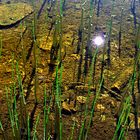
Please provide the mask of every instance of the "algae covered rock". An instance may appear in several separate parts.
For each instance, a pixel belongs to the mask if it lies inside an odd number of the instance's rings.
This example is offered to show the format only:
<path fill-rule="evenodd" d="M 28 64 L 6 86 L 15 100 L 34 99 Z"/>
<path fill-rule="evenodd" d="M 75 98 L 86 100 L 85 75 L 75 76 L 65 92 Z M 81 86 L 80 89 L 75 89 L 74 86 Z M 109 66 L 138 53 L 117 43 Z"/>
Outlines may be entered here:
<path fill-rule="evenodd" d="M 7 4 L 8 3 L 4 4 L 1 4 L 0 7 L 0 29 L 7 28 L 11 27 L 18 23 L 27 16 L 33 12 L 33 10 L 32 6 L 28 5 L 30 4 L 24 3 L 11 3 Z"/>

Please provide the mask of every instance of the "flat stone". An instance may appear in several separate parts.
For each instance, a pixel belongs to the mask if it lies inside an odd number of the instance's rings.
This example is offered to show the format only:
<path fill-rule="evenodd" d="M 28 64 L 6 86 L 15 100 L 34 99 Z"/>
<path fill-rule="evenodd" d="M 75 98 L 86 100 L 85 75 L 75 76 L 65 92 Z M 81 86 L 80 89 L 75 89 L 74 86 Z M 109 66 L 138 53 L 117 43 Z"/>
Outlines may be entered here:
<path fill-rule="evenodd" d="M 32 6 L 28 5 L 30 4 L 24 3 L 10 3 L 8 4 L 1 4 L 0 7 L 0 29 L 4 28 L 8 27 L 7 28 L 13 25 L 14 25 L 19 22 L 27 16 L 33 12 L 33 10 Z"/>

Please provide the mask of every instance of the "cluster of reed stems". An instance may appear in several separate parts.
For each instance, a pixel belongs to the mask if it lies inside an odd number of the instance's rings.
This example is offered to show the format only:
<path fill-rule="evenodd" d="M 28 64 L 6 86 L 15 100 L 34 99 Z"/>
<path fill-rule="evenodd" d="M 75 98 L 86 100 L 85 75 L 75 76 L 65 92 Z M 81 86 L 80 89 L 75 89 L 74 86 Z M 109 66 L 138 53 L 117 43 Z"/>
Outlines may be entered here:
<path fill-rule="evenodd" d="M 52 137 L 52 133 L 49 129 L 50 127 L 50 123 L 49 116 L 51 112 L 51 106 L 53 103 L 55 112 L 54 127 L 54 139 L 59 140 L 63 140 L 63 126 L 62 113 L 61 94 L 63 66 L 62 59 L 62 53 L 63 41 L 62 43 L 63 35 L 62 27 L 63 19 L 63 13 L 65 0 L 59 0 L 61 1 L 56 1 L 54 6 L 58 7 L 58 5 L 60 6 L 58 15 L 56 19 L 53 39 L 53 43 L 51 51 L 50 58 L 52 61 L 56 61 L 58 62 L 55 68 L 55 79 L 53 80 L 52 93 L 48 98 L 46 88 L 46 84 L 44 84 L 44 92 L 43 115 L 43 140 L 50 140 Z M 12 131 L 12 138 L 15 140 L 23 139 L 24 135 L 23 130 L 26 134 L 26 140 L 37 140 L 38 138 L 37 128 L 41 117 L 41 113 L 38 114 L 34 123 L 33 130 L 32 132 L 30 113 L 27 112 L 26 104 L 26 100 L 24 94 L 24 90 L 21 73 L 19 69 L 19 61 L 14 62 L 14 54 L 12 54 L 12 81 L 14 81 L 15 77 L 17 78 L 19 98 L 19 103 L 18 105 L 17 97 L 16 82 L 13 82 L 9 87 L 5 87 L 6 96 L 8 112 Z M 96 48 L 92 54 L 91 59 L 91 63 L 89 67 L 90 78 L 88 80 L 88 91 L 84 113 L 84 118 L 81 122 L 81 127 L 78 134 L 77 139 L 80 140 L 87 140 L 90 128 L 94 126 L 93 121 L 95 110 L 96 105 L 102 91 L 103 86 L 104 82 L 104 65 L 103 67 L 104 60 L 104 56 L 106 52 L 106 48 L 104 47 L 102 58 L 102 64 L 100 77 L 98 81 L 97 88 L 93 98 L 92 103 L 91 110 L 89 110 L 89 98 L 92 93 L 90 88 L 92 84 L 94 87 L 95 75 L 96 60 L 98 52 L 98 48 Z M 128 121 L 131 110 L 131 98 L 134 94 L 134 90 L 136 79 L 138 79 L 138 92 L 140 92 L 140 42 L 139 38 L 140 34 L 140 26 L 138 29 L 136 40 L 136 45 L 137 51 L 134 66 L 134 70 L 131 78 L 129 82 L 128 89 L 131 91 L 123 98 L 117 122 L 116 129 L 114 133 L 112 140 L 118 139 L 119 140 L 125 139 L 128 129 Z M 88 65 L 89 49 L 91 38 L 91 31 L 93 24 L 92 24 L 94 9 L 94 1 L 92 0 L 89 1 L 90 9 L 89 15 L 87 43 L 85 49 L 84 46 L 84 5 L 83 5 L 86 1 L 82 0 L 82 10 L 80 26 L 78 31 L 79 35 L 79 43 L 77 49 L 77 53 L 80 53 L 80 57 L 77 81 L 81 78 L 81 72 L 82 62 L 85 54 L 85 59 L 83 74 L 84 83 L 88 72 Z M 34 18 L 32 24 L 32 36 L 34 47 L 33 51 L 34 63 L 33 62 L 35 80 L 34 87 L 35 104 L 38 104 L 37 94 L 38 82 L 37 72 L 38 62 L 38 53 L 36 37 L 36 23 L 37 21 L 36 14 L 34 14 Z M 111 49 L 110 43 L 111 39 L 112 25 L 113 17 L 111 16 L 109 27 L 107 43 L 107 47 L 108 65 L 110 65 L 110 53 Z M 71 140 L 74 138 L 74 134 L 76 127 L 76 121 L 74 121 L 72 125 L 70 136 L 68 139 Z M 21 43 L 23 55 L 23 63 L 25 67 L 26 64 L 26 55 L 22 39 Z M 2 122 L 0 117 L 0 129 L 2 133 L 4 140 L 8 138 L 5 133 Z M 138 103 L 135 106 L 135 119 L 136 117 L 135 125 L 137 129 L 137 123 L 138 114 Z M 2 45 L 2 36 L 0 39 L 0 55 L 1 57 Z M 120 25 L 119 38 L 121 38 L 121 23 Z M 112 2 L 112 14 L 114 7 L 114 0 Z M 47 99 L 49 99 L 49 103 L 47 106 Z M 87 50 L 84 55 L 84 49 Z M 90 118 L 86 119 L 89 114 Z M 122 12 L 121 14 L 121 22 L 122 20 Z M 21 36 L 23 39 L 23 35 L 21 32 Z M 121 42 L 119 42 L 119 46 L 121 46 Z M 26 69 L 24 66 L 24 68 L 26 74 Z M 135 98 L 132 99 L 135 101 Z M 120 56 L 120 49 L 119 54 Z M 34 0 L 33 3 L 34 6 Z"/>

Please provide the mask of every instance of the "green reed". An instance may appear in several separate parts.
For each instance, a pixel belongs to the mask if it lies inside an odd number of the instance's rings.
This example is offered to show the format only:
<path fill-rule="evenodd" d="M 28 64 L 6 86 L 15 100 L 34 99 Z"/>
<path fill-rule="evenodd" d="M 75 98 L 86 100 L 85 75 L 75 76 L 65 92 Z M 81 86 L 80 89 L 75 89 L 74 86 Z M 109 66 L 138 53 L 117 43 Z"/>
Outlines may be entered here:
<path fill-rule="evenodd" d="M 73 140 L 74 131 L 76 124 L 75 120 L 74 120 L 72 128 L 71 133 L 69 140 Z"/>
<path fill-rule="evenodd" d="M 3 132 L 4 131 L 1 120 L 0 121 L 0 128 Z"/>
<path fill-rule="evenodd" d="M 47 132 L 46 129 L 47 129 L 46 126 L 46 113 L 47 115 L 46 111 L 47 113 L 46 104 L 47 99 L 46 90 L 46 85 L 45 83 L 44 90 L 44 139 L 46 139 Z"/>
<path fill-rule="evenodd" d="M 128 94 L 126 93 L 130 91 L 125 91 L 127 92 L 123 94 L 125 94 L 124 97 L 121 102 L 120 109 L 120 110 L 118 114 L 117 124 L 112 140 L 116 140 L 116 139 L 120 140 L 125 139 L 125 133 L 127 129 L 128 124 L 129 126 L 128 121 L 128 119 L 130 114 L 131 108 L 131 99 L 132 93 L 128 93 Z M 130 89 L 130 87 L 133 89 L 134 86 L 134 82 L 136 80 L 132 78 L 134 78 L 133 75 L 129 82 L 128 89 Z M 131 82 L 132 84 L 132 88 L 131 86 Z"/>
<path fill-rule="evenodd" d="M 20 132 L 19 128 L 20 130 L 19 126 L 20 128 L 19 123 L 17 108 L 17 104 L 16 95 L 17 97 L 16 93 L 16 89 L 15 74 L 15 68 L 14 59 L 14 55 L 12 52 L 12 73 L 11 78 L 12 76 L 12 83 L 10 87 L 10 91 L 11 99 L 13 98 L 13 110 L 15 118 L 15 121 L 16 129 Z"/>
<path fill-rule="evenodd" d="M 11 110 L 11 105 L 8 94 L 8 89 L 9 88 L 5 87 L 6 92 L 7 106 L 10 119 L 12 130 L 14 138 L 15 136 L 14 122 L 14 117 L 12 116 L 14 116 L 13 113 L 12 108 Z"/>
<path fill-rule="evenodd" d="M 26 77 L 26 51 L 24 45 L 23 35 L 23 31 L 25 24 L 25 22 L 21 22 L 20 26 L 22 27 L 20 27 L 21 31 L 20 35 L 21 37 L 21 44 L 22 52 L 22 56 L 23 66 L 25 75 Z"/>
<path fill-rule="evenodd" d="M 52 97 L 49 98 L 50 100 L 48 107 L 48 109 L 46 108 L 47 104 L 46 105 L 47 99 L 46 89 L 46 85 L 45 83 L 44 90 L 44 125 L 43 123 L 44 127 L 44 139 L 47 139 L 47 136 L 49 139 L 49 127 L 48 129 L 49 123 L 49 116 L 52 102 Z"/>
<path fill-rule="evenodd" d="M 58 28 L 59 32 L 58 30 L 59 34 L 59 48 L 58 57 L 58 61 L 61 62 L 62 60 L 62 49 L 63 45 L 62 41 L 63 35 L 62 27 L 63 23 L 63 0 L 60 0 L 59 3 L 60 7 L 59 5 L 59 13 L 58 24 Z"/>
<path fill-rule="evenodd" d="M 33 140 L 37 140 L 37 128 L 40 118 L 40 112 L 37 116 L 33 130 Z"/>
<path fill-rule="evenodd" d="M 135 124 L 135 128 L 137 133 L 138 126 L 137 122 L 138 116 L 137 104 L 134 93 L 135 87 L 135 83 L 137 75 L 136 69 L 138 60 L 136 57 L 134 64 L 134 68 L 132 76 L 129 81 L 129 82 L 128 86 L 130 90 L 130 93 L 124 95 L 124 99 L 121 102 L 121 109 L 119 115 L 119 117 L 117 123 L 116 129 L 113 137 L 112 140 L 115 140 L 117 138 L 119 140 L 125 139 L 125 133 L 127 130 L 128 122 L 128 118 L 130 114 L 131 108 L 131 99 L 133 99 L 134 104 L 134 108 Z M 138 135 L 137 137 L 139 137 Z"/>
<path fill-rule="evenodd" d="M 0 129 L 2 133 L 3 139 L 4 140 L 6 140 L 7 139 L 6 134 L 1 121 L 1 117 L 0 119 Z"/>
<path fill-rule="evenodd" d="M 137 79 L 138 83 L 137 84 L 139 96 L 138 97 L 138 102 L 140 99 L 140 40 L 138 36 L 137 45 L 137 51 L 138 49 L 137 56 L 137 62 L 138 60 L 137 65 L 137 76 L 138 74 Z M 138 32 L 139 37 L 140 35 L 140 25 L 139 23 Z"/>
<path fill-rule="evenodd" d="M 21 137 L 20 132 L 19 123 L 17 110 L 16 103 L 16 96 L 14 96 L 14 100 L 13 102 L 12 96 L 13 98 L 12 93 L 13 92 L 12 89 L 10 89 L 10 98 L 8 94 L 9 94 L 8 92 L 8 88 L 6 87 L 5 87 L 6 93 L 7 104 L 9 116 L 10 118 L 11 126 L 13 135 L 13 139 L 16 139 L 14 140 L 19 139 L 20 139 L 20 135 Z"/>
<path fill-rule="evenodd" d="M 26 103 L 24 95 L 23 87 L 21 74 L 19 69 L 19 65 L 17 61 L 16 63 L 16 71 L 17 75 L 18 87 L 19 91 L 20 103 L 20 118 L 21 128 L 25 129 L 26 127 L 27 129 L 27 118 L 26 107 Z"/>
<path fill-rule="evenodd" d="M 97 54 L 98 52 L 98 48 L 96 48 L 95 52 L 93 52 L 92 62 L 90 68 L 90 78 L 88 82 L 88 93 L 86 101 L 86 105 L 84 115 L 84 120 L 82 122 L 82 126 L 80 130 L 79 139 L 78 137 L 79 140 L 83 138 L 87 139 L 87 135 L 88 134 L 84 135 L 85 128 L 86 118 L 88 114 L 88 108 L 89 102 L 89 98 L 91 94 L 90 88 L 92 84 L 93 86 L 92 80 L 93 82 L 93 77 L 92 77 L 94 70 L 95 63 Z M 88 128 L 87 131 L 86 133 L 88 133 Z"/>
<path fill-rule="evenodd" d="M 92 102 L 91 110 L 90 115 L 90 119 L 87 126 L 87 130 L 85 136 L 85 140 L 87 139 L 89 128 L 91 127 L 93 116 L 94 118 L 94 112 L 95 106 L 97 101 L 100 96 L 101 90 L 102 90 L 102 86 L 104 81 L 104 77 L 102 74 L 102 77 L 100 77 L 98 90 L 96 91 L 95 96 Z M 90 91 L 89 90 L 89 92 L 90 92 Z"/>
<path fill-rule="evenodd" d="M 138 94 L 136 97 L 134 90 L 135 88 L 134 86 L 136 78 L 137 78 L 137 82 L 138 92 L 139 94 L 140 93 L 140 37 L 139 39 L 140 35 L 140 24 L 139 24 L 136 35 L 135 46 L 135 52 L 136 50 L 135 55 L 134 71 L 135 73 L 133 75 L 134 82 L 132 82 L 132 88 L 133 86 L 132 91 L 132 96 L 134 104 L 134 109 L 135 125 L 135 130 L 136 128 L 135 132 L 136 130 L 137 139 L 140 139 L 139 132 L 140 132 L 139 129 L 138 117 L 139 115 L 139 105 L 140 95 Z"/>
<path fill-rule="evenodd" d="M 122 108 L 123 108 L 119 117 L 115 132 L 112 140 L 115 140 L 117 136 L 117 139 L 120 140 L 124 139 L 125 135 L 126 128 L 128 124 L 128 118 L 130 113 L 131 107 L 131 99 L 129 95 L 125 100 Z"/>
<path fill-rule="evenodd" d="M 90 86 L 92 85 L 93 77 L 92 79 L 93 75 L 93 72 L 95 75 L 95 68 L 94 68 L 95 66 L 97 53 L 98 51 L 98 49 L 96 49 L 94 53 L 93 51 L 92 58 L 90 67 L 89 71 L 90 69 L 90 79 L 88 83 L 88 95 L 86 101 L 86 105 L 84 115 L 84 120 L 82 122 L 80 132 L 79 137 L 78 139 L 80 140 L 85 138 L 85 139 L 87 138 L 87 134 L 84 134 L 85 130 L 85 126 L 86 120 L 88 109 L 89 97 L 91 93 L 90 88 Z M 89 53 L 89 48 L 91 41 L 91 32 L 92 24 L 94 9 L 93 1 L 91 0 L 90 3 L 90 9 L 89 16 L 88 31 L 87 43 L 86 47 L 85 58 L 84 75 L 85 73 L 84 78 L 85 79 L 87 71 L 87 64 L 88 58 L 87 60 Z M 83 38 L 82 40 L 82 46 L 83 44 Z M 82 50 L 83 52 L 83 47 Z M 88 132 L 87 130 L 86 133 Z"/>
<path fill-rule="evenodd" d="M 31 139 L 31 135 L 30 132 L 31 134 L 30 127 L 30 115 L 28 113 L 27 120 L 27 140 L 30 140 Z"/>
<path fill-rule="evenodd" d="M 58 70 L 58 66 L 56 67 L 56 71 L 55 84 L 56 88 L 55 86 L 55 127 L 56 139 L 61 140 L 62 140 L 62 121 L 61 106 L 61 101 L 60 97 L 61 93 L 61 89 L 62 71 L 63 67 L 61 63 L 60 72 L 59 74 Z"/>

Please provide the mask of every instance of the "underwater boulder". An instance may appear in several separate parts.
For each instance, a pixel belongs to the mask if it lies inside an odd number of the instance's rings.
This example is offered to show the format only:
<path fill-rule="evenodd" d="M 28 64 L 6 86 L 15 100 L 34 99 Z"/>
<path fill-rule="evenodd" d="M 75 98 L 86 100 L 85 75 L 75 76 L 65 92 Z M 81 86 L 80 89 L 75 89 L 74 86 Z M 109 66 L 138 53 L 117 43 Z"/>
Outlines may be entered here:
<path fill-rule="evenodd" d="M 30 4 L 24 3 L 12 3 L 8 4 L 1 4 L 0 7 L 0 29 L 4 29 L 12 27 L 19 23 L 20 23 L 21 19 L 22 20 L 33 12 L 33 10 L 32 6 L 28 5 Z"/>

